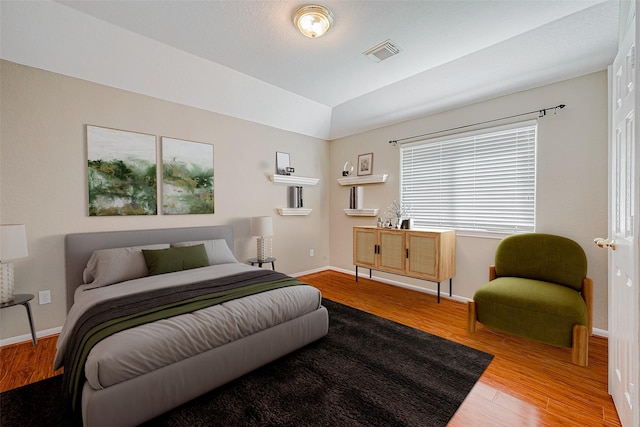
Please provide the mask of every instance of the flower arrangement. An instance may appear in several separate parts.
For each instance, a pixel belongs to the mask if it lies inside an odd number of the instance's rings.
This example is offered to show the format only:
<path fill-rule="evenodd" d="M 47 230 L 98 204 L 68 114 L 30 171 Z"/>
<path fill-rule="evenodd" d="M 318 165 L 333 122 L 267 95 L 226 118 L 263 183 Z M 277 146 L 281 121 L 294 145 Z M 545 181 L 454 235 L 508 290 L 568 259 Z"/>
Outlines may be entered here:
<path fill-rule="evenodd" d="M 395 228 L 399 228 L 403 218 L 408 218 L 410 214 L 410 210 L 407 205 L 394 200 L 391 205 L 387 208 L 385 212 L 385 216 L 389 222 L 395 221 Z"/>

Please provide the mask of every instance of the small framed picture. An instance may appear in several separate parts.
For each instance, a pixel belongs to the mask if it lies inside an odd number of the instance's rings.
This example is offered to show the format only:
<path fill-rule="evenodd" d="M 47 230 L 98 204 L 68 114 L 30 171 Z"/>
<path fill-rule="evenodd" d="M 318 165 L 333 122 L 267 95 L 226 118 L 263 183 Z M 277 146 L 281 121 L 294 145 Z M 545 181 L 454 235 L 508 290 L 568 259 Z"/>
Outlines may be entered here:
<path fill-rule="evenodd" d="M 358 163 L 357 174 L 358 176 L 367 175 L 371 175 L 373 168 L 373 153 L 369 153 L 365 154 L 358 155 Z"/>
<path fill-rule="evenodd" d="M 276 173 L 280 175 L 290 175 L 290 157 L 289 153 L 280 152 L 276 152 Z"/>

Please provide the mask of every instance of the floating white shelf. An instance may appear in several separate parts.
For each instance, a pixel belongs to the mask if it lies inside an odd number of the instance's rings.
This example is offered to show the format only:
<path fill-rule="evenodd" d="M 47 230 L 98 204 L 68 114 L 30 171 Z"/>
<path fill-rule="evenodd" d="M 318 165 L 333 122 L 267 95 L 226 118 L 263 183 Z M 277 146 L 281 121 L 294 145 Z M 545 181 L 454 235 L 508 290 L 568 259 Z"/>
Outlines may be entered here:
<path fill-rule="evenodd" d="M 286 175 L 273 174 L 269 176 L 270 180 L 275 183 L 279 183 L 295 185 L 295 184 L 300 185 L 307 185 L 312 186 L 316 185 L 319 180 L 319 178 L 304 177 L 300 176 Z"/>
<path fill-rule="evenodd" d="M 337 180 L 340 185 L 353 185 L 364 184 L 385 183 L 388 178 L 388 174 L 379 174 L 375 175 L 368 175 L 364 176 L 348 177 L 338 178 Z"/>
<path fill-rule="evenodd" d="M 278 208 L 278 213 L 283 216 L 292 216 L 290 215 L 306 216 L 310 214 L 312 210 L 313 209 L 301 208 Z"/>
<path fill-rule="evenodd" d="M 359 216 L 370 217 L 377 216 L 379 209 L 375 208 L 376 209 L 343 209 L 346 215 L 351 216 Z"/>

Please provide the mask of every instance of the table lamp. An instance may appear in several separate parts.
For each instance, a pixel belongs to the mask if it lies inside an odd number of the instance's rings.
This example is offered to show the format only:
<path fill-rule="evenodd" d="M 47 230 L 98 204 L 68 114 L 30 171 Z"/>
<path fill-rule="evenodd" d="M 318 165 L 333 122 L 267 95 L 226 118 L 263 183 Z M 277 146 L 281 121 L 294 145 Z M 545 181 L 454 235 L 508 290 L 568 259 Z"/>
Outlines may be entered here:
<path fill-rule="evenodd" d="M 13 264 L 5 261 L 28 256 L 25 225 L 21 224 L 11 224 L 9 225 L 0 225 L 0 303 L 4 303 L 13 300 L 14 280 Z"/>
<path fill-rule="evenodd" d="M 270 255 L 270 245 L 268 246 L 264 237 L 273 235 L 272 216 L 263 216 L 261 217 L 253 217 L 251 223 L 251 228 L 252 236 L 258 236 L 257 243 L 257 257 L 258 261 L 265 261 Z"/>

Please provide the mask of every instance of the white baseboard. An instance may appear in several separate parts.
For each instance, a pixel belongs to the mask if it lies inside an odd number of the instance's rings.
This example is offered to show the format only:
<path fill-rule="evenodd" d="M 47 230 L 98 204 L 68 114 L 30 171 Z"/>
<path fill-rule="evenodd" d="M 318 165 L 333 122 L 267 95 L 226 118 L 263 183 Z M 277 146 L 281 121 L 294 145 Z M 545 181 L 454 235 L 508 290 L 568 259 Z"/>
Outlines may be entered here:
<path fill-rule="evenodd" d="M 22 335 L 8 338 L 0 340 L 0 347 L 8 345 L 32 340 L 31 333 Z M 36 332 L 36 337 L 39 338 L 58 334 L 62 331 L 62 326 L 58 327 Z"/>
<path fill-rule="evenodd" d="M 605 330 L 597 328 L 593 328 L 593 332 L 592 330 L 593 335 L 601 337 L 606 338 L 608 339 L 609 335 L 607 330 Z"/>

